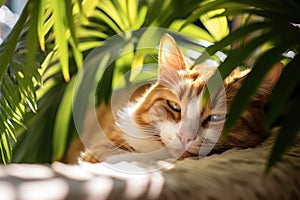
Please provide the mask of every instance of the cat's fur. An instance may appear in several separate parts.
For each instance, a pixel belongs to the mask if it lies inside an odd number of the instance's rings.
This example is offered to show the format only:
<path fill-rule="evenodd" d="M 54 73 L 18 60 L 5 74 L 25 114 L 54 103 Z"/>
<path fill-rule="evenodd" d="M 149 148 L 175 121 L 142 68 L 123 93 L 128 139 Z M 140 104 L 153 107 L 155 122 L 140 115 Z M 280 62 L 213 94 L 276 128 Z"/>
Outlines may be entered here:
<path fill-rule="evenodd" d="M 128 104 L 123 106 L 117 113 L 116 121 L 111 113 L 111 107 L 103 104 L 96 110 L 100 126 L 111 142 L 103 141 L 92 141 L 89 147 L 81 157 L 82 160 L 90 162 L 97 162 L 103 160 L 107 157 L 125 151 L 142 153 L 151 152 L 166 147 L 172 156 L 180 158 L 196 156 L 202 153 L 207 154 L 213 148 L 211 153 L 217 152 L 221 152 L 227 149 L 238 147 L 244 148 L 253 147 L 267 138 L 268 132 L 265 126 L 265 120 L 264 107 L 267 102 L 268 97 L 273 87 L 276 83 L 280 75 L 282 68 L 281 64 L 275 65 L 265 78 L 252 99 L 250 103 L 237 122 L 228 137 L 219 137 L 222 130 L 225 119 L 234 97 L 249 70 L 243 71 L 234 70 L 231 75 L 224 80 L 224 90 L 220 89 L 215 94 L 211 94 L 211 100 L 201 104 L 202 95 L 205 89 L 205 83 L 215 72 L 217 68 L 204 65 L 198 65 L 191 69 L 185 60 L 172 36 L 166 34 L 162 37 L 159 49 L 159 74 L 158 81 L 150 86 L 145 86 L 136 91 Z M 98 122 L 91 122 L 87 120 L 86 130 L 84 134 L 88 137 L 93 132 L 92 127 Z"/>

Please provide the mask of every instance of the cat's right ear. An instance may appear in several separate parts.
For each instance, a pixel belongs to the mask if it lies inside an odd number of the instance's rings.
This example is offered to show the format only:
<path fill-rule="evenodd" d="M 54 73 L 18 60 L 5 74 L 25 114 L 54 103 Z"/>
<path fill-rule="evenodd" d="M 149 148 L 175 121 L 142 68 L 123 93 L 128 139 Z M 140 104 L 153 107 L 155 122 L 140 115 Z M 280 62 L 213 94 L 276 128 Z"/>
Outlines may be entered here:
<path fill-rule="evenodd" d="M 169 67 L 175 70 L 185 70 L 186 66 L 182 55 L 175 41 L 169 34 L 165 34 L 161 39 L 159 47 L 159 58 L 158 56 L 159 64 L 159 68 L 164 67 Z"/>

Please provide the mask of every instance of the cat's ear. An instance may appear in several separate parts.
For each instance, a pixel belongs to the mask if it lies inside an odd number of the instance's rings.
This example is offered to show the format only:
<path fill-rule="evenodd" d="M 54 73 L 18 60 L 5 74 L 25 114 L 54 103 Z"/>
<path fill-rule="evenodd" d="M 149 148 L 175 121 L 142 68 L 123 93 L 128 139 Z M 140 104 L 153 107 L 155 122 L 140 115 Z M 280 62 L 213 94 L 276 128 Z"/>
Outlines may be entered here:
<path fill-rule="evenodd" d="M 268 101 L 268 99 L 282 72 L 283 64 L 281 63 L 276 63 L 270 70 L 266 75 L 260 84 L 252 99 L 252 103 L 254 103 L 259 106 L 265 106 L 265 105 Z M 243 82 L 247 75 L 251 70 L 248 70 L 250 69 L 242 71 L 238 70 L 234 70 L 224 81 L 224 83 L 227 89 L 227 97 L 233 97 L 241 86 Z"/>
<path fill-rule="evenodd" d="M 273 66 L 264 78 L 259 87 L 257 91 L 255 96 L 258 98 L 262 105 L 264 105 L 267 103 L 269 95 L 270 95 L 279 78 L 281 74 L 283 68 L 283 64 L 282 63 L 278 63 Z"/>
<path fill-rule="evenodd" d="M 182 55 L 175 41 L 169 34 L 165 34 L 161 39 L 159 47 L 159 58 L 158 56 L 159 62 L 159 68 L 164 67 L 169 67 L 175 70 L 185 70 L 186 68 L 186 66 Z"/>

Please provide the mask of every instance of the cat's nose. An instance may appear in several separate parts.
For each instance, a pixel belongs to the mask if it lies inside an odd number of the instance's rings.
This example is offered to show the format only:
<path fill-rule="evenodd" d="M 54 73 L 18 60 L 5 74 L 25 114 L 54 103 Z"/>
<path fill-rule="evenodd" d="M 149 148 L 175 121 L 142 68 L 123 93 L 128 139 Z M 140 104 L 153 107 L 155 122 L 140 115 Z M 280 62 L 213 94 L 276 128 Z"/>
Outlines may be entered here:
<path fill-rule="evenodd" d="M 182 144 L 185 145 L 190 142 L 193 141 L 194 137 L 192 134 L 185 134 L 180 132 L 177 134 Z"/>

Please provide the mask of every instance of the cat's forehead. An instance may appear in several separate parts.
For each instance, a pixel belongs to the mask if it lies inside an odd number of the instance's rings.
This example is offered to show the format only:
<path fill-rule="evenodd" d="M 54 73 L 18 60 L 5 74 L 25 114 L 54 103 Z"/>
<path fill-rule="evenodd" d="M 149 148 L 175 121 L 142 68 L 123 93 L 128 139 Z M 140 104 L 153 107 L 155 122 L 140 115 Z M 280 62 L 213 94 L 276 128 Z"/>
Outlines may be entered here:
<path fill-rule="evenodd" d="M 179 100 L 190 99 L 191 99 L 194 97 L 199 96 L 205 85 L 205 82 L 201 76 L 201 74 L 199 71 L 193 70 L 188 71 L 184 70 L 180 71 L 178 71 L 178 72 L 180 76 L 180 80 L 176 81 L 176 84 L 174 85 L 176 92 L 176 94 Z"/>
<path fill-rule="evenodd" d="M 205 85 L 205 80 L 203 79 L 203 75 L 200 71 L 196 70 L 181 70 L 183 71 L 179 71 L 179 72 L 181 76 L 186 82 L 186 87 L 188 87 L 190 88 L 190 92 L 192 91 L 198 96 L 204 87 Z M 183 93 L 188 90 L 186 90 L 186 89 L 182 91 Z"/>
<path fill-rule="evenodd" d="M 196 80 L 200 81 L 202 80 L 201 75 L 201 73 L 197 70 L 179 70 L 178 72 L 183 78 L 192 80 L 193 81 L 198 81 Z"/>
<path fill-rule="evenodd" d="M 205 85 L 208 79 L 213 75 L 217 68 L 215 67 L 210 67 L 206 65 L 198 65 L 191 69 L 187 68 L 183 69 L 175 69 L 167 65 L 160 65 L 159 72 L 159 83 L 167 88 L 173 92 L 179 100 L 185 99 L 183 98 L 189 99 L 195 96 L 199 96 Z"/>

